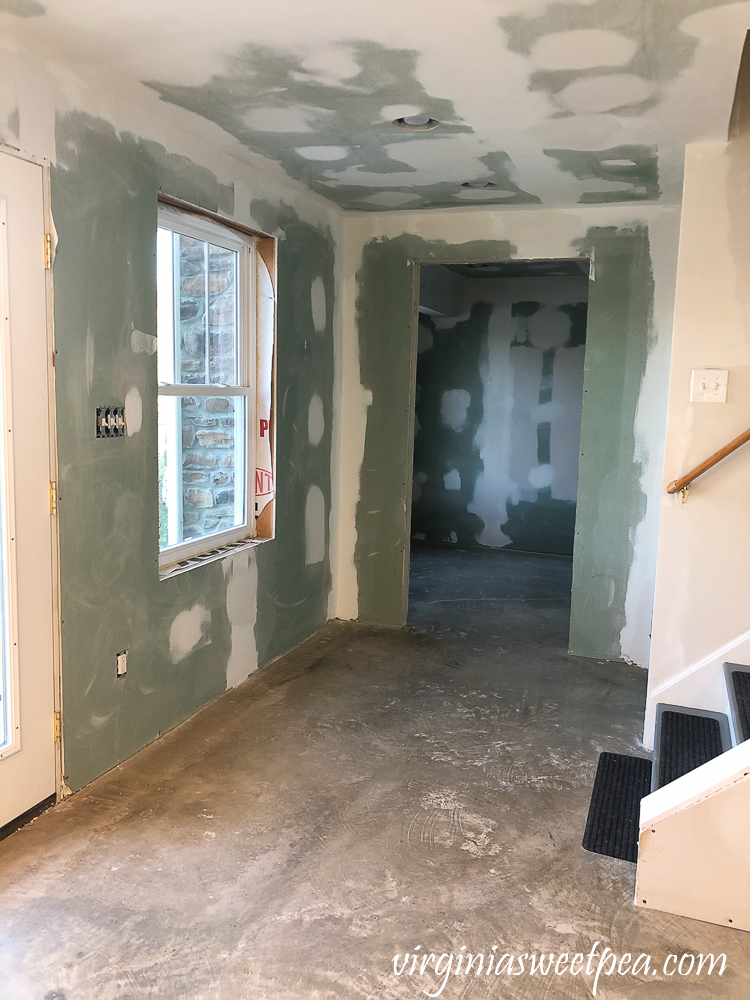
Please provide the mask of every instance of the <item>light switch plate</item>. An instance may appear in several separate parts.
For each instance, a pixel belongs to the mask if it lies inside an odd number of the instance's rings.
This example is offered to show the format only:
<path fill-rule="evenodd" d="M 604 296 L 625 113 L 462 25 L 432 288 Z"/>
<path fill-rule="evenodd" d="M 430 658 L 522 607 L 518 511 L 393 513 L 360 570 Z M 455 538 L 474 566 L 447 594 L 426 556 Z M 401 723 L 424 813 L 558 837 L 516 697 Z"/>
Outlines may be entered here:
<path fill-rule="evenodd" d="M 728 370 L 715 368 L 701 368 L 692 370 L 691 393 L 691 402 L 725 403 L 727 399 L 728 375 Z"/>

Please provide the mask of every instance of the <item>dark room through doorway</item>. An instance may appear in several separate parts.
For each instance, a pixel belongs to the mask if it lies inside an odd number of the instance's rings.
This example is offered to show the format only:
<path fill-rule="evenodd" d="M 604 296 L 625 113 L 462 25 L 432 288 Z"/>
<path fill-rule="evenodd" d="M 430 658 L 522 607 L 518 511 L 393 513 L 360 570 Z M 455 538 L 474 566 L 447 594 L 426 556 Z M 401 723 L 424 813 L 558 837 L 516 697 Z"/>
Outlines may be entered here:
<path fill-rule="evenodd" d="M 411 511 L 410 620 L 415 621 L 416 605 L 448 592 L 459 606 L 464 599 L 491 600 L 481 594 L 534 595 L 569 604 L 575 527 L 589 273 L 588 259 L 420 265 Z"/>

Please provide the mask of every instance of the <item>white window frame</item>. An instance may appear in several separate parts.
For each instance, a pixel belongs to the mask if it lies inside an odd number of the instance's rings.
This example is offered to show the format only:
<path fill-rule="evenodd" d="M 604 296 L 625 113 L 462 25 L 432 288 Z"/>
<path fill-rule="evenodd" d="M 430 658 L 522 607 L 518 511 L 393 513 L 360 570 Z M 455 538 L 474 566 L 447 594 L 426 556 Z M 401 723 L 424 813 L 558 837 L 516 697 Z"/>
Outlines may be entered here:
<path fill-rule="evenodd" d="M 158 213 L 158 227 L 238 252 L 238 268 L 236 288 L 238 296 L 237 319 L 237 384 L 185 384 L 173 382 L 158 382 L 158 397 L 182 397 L 188 396 L 221 397 L 242 396 L 245 400 L 244 454 L 244 521 L 236 527 L 169 545 L 159 550 L 159 567 L 164 567 L 242 540 L 251 541 L 256 536 L 255 512 L 256 336 L 256 246 L 253 237 L 200 216 L 161 207 Z M 182 512 L 182 490 L 178 485 L 178 473 L 181 468 L 182 448 L 181 436 L 174 427 L 174 435 L 176 460 L 173 465 L 173 488 L 179 499 L 179 518 Z M 172 284 L 174 297 L 164 316 L 171 314 L 173 364 L 177 348 L 174 322 L 175 308 L 179 312 L 179 291 Z M 241 483 L 235 481 L 235 507 L 241 507 Z M 235 441 L 235 470 L 238 466 L 237 457 L 238 445 Z M 209 369 L 209 357 L 206 353 L 206 373 Z"/>

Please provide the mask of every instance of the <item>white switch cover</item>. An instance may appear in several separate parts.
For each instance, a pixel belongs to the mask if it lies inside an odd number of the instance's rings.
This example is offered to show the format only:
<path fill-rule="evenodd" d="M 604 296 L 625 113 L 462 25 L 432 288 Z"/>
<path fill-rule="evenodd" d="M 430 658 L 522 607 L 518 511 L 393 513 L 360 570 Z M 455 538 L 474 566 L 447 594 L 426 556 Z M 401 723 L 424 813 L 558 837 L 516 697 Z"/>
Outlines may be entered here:
<path fill-rule="evenodd" d="M 692 370 L 691 395 L 691 402 L 702 402 L 725 403 L 727 399 L 728 370 L 712 368 L 701 368 Z"/>
<path fill-rule="evenodd" d="M 127 673 L 127 663 L 128 651 L 125 650 L 116 654 L 116 666 L 117 678 Z"/>

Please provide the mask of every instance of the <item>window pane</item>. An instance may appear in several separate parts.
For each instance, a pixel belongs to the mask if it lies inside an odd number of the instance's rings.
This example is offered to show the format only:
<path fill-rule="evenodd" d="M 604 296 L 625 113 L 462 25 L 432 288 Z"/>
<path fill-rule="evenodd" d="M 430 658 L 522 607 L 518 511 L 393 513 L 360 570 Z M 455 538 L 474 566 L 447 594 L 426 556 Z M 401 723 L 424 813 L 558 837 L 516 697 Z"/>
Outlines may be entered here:
<path fill-rule="evenodd" d="M 160 382 L 168 384 L 238 384 L 238 280 L 238 252 L 161 228 L 157 236 L 157 300 L 158 376 Z"/>
<path fill-rule="evenodd" d="M 237 252 L 208 244 L 209 276 L 209 293 L 208 316 L 210 367 L 209 382 L 237 385 L 237 279 Z"/>
<path fill-rule="evenodd" d="M 245 434 L 245 396 L 160 396 L 158 400 L 159 434 L 160 548 L 239 527 L 245 524 L 246 447 Z"/>
<path fill-rule="evenodd" d="M 179 360 L 176 381 L 185 384 L 206 384 L 206 318 L 208 296 L 206 279 L 207 269 L 207 243 L 179 234 L 175 234 L 175 267 L 179 299 L 179 335 L 177 356 Z"/>

